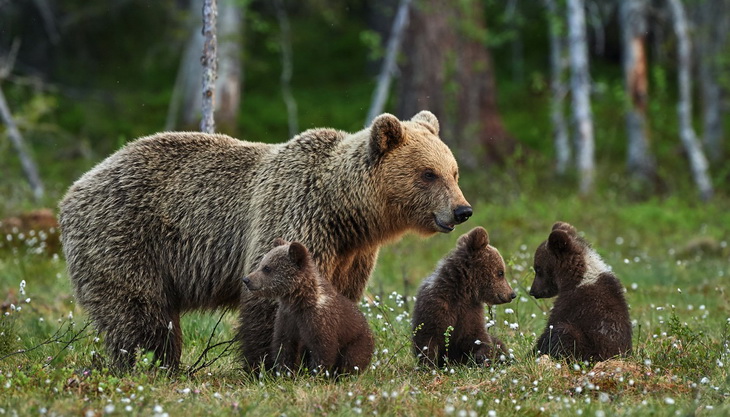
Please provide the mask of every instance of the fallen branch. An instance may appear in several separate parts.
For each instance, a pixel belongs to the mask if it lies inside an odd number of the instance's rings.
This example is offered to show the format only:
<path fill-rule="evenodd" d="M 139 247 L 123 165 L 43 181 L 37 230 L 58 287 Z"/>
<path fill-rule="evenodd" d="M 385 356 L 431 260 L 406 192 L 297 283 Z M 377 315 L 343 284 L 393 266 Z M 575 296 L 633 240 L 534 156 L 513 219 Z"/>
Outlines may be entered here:
<path fill-rule="evenodd" d="M 230 340 L 213 344 L 211 345 L 212 341 L 217 329 L 228 310 L 224 310 L 213 329 L 210 335 L 205 348 L 194 363 L 187 372 L 187 376 L 192 376 L 199 371 L 210 366 L 228 353 L 235 340 Z M 217 356 L 207 361 L 207 356 L 209 352 L 218 347 L 226 345 L 225 347 Z"/>

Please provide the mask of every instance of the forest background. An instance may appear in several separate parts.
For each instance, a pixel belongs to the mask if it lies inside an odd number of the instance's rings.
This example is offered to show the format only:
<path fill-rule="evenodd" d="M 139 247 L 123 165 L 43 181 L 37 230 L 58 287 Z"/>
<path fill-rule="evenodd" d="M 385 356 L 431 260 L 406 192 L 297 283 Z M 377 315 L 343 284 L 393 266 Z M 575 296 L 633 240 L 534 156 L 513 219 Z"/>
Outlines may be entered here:
<path fill-rule="evenodd" d="M 53 219 L 58 200 L 77 177 L 130 140 L 162 130 L 200 129 L 202 25 L 200 0 L 111 0 L 104 2 L 34 0 L 0 1 L 0 109 L 3 125 L 0 131 L 0 298 L 4 315 L 0 323 L 0 413 L 171 414 L 175 412 L 286 414 L 559 414 L 726 414 L 730 387 L 728 371 L 730 316 L 726 281 L 730 273 L 727 123 L 730 53 L 727 34 L 730 4 L 727 0 L 520 1 L 516 0 L 363 0 L 247 1 L 219 0 L 216 130 L 245 140 L 280 142 L 307 128 L 327 126 L 353 132 L 363 127 L 384 96 L 382 109 L 406 120 L 422 108 L 435 112 L 442 124 L 442 135 L 460 163 L 462 187 L 476 215 L 455 233 L 424 239 L 409 237 L 383 250 L 363 307 L 376 333 L 377 353 L 372 371 L 336 384 L 320 379 L 287 380 L 241 375 L 228 348 L 236 315 L 225 315 L 191 314 L 185 320 L 184 361 L 192 372 L 170 379 L 152 368 L 121 377 L 106 370 L 103 352 L 81 309 L 74 304 Z M 625 283 L 634 322 L 634 355 L 626 361 L 594 370 L 593 366 L 535 362 L 530 352 L 551 303 L 529 298 L 531 255 L 557 219 L 575 224 Z M 415 290 L 462 233 L 477 225 L 484 225 L 507 261 L 517 301 L 488 310 L 494 331 L 514 350 L 515 362 L 484 369 L 417 371 L 409 350 L 409 310 Z M 393 80 L 383 97 L 375 93 L 389 76 Z M 394 51 L 394 66 L 387 67 L 389 51 Z M 213 365 L 202 359 L 221 356 Z"/>

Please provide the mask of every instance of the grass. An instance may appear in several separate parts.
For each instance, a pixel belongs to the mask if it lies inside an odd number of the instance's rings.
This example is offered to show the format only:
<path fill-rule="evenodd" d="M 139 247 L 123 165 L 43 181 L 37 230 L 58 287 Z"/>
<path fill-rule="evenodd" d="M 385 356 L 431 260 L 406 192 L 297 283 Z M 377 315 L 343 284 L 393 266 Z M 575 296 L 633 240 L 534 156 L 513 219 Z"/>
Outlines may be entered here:
<path fill-rule="evenodd" d="M 557 179 L 539 188 L 539 176 L 492 173 L 488 179 L 472 173 L 462 180 L 465 193 L 475 207 L 475 216 L 454 233 L 425 239 L 411 235 L 383 249 L 368 289 L 368 297 L 361 305 L 376 337 L 376 354 L 368 372 L 335 382 L 317 377 L 278 378 L 270 374 L 251 376 L 240 372 L 234 356 L 227 356 L 192 376 L 171 377 L 149 365 L 149 357 L 140 358 L 141 366 L 130 374 L 118 375 L 106 368 L 101 340 L 91 328 L 84 329 L 86 315 L 74 302 L 62 257 L 33 249 L 39 242 L 12 232 L 0 238 L 0 294 L 4 315 L 0 320 L 0 357 L 20 349 L 36 349 L 0 359 L 0 414 L 169 415 L 311 415 L 580 415 L 727 415 L 730 392 L 730 324 L 728 223 L 728 196 L 720 195 L 707 206 L 677 195 L 635 202 L 607 189 L 590 198 L 573 197 Z M 552 300 L 535 300 L 526 294 L 533 277 L 530 268 L 535 247 L 546 237 L 554 220 L 571 221 L 594 246 L 625 284 L 634 324 L 634 355 L 623 361 L 607 361 L 596 366 L 537 360 L 531 353 L 536 337 L 542 331 Z M 417 286 L 434 268 L 439 259 L 452 248 L 457 237 L 477 225 L 485 226 L 508 263 L 508 277 L 519 296 L 511 303 L 494 307 L 484 313 L 497 323 L 490 329 L 512 349 L 513 361 L 482 368 L 419 369 L 410 351 L 410 311 Z M 183 365 L 192 365 L 205 348 L 212 333 L 214 343 L 232 338 L 236 314 L 226 313 L 218 330 L 213 330 L 221 314 L 200 312 L 185 315 Z"/>

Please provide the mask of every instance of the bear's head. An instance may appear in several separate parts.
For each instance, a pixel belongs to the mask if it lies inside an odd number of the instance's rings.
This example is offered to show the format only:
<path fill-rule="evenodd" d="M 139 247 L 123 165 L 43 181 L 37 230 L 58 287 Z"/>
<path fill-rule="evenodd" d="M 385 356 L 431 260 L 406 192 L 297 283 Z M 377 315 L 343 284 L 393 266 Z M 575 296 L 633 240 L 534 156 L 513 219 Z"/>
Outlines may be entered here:
<path fill-rule="evenodd" d="M 553 227 L 548 239 L 539 245 L 534 256 L 534 265 L 535 277 L 529 293 L 536 298 L 548 298 L 556 296 L 560 291 L 595 282 L 600 274 L 610 270 L 603 262 L 600 257 L 577 232 L 573 226 L 564 222 L 556 222 Z"/>
<path fill-rule="evenodd" d="M 370 128 L 370 157 L 377 174 L 372 177 L 377 179 L 377 188 L 386 213 L 389 213 L 393 230 L 412 229 L 426 235 L 438 232 L 451 232 L 456 225 L 465 221 L 472 215 L 472 208 L 464 197 L 458 185 L 458 166 L 450 150 L 439 137 L 439 122 L 431 112 L 421 111 L 409 121 L 401 121 L 391 114 L 382 114 L 375 119 Z"/>
<path fill-rule="evenodd" d="M 509 303 L 517 296 L 507 281 L 505 274 L 505 263 L 499 251 L 489 244 L 489 237 L 487 231 L 482 227 L 476 227 L 468 233 L 463 235 L 458 239 L 455 254 L 456 266 L 465 268 L 464 279 L 468 282 L 461 282 L 475 297 L 474 301 L 491 305 Z"/>
<path fill-rule="evenodd" d="M 264 256 L 255 270 L 242 280 L 249 290 L 263 297 L 275 298 L 290 294 L 300 288 L 305 280 L 312 279 L 312 275 L 316 270 L 308 249 L 299 242 L 288 242 L 277 237 L 274 241 L 274 247 Z"/>

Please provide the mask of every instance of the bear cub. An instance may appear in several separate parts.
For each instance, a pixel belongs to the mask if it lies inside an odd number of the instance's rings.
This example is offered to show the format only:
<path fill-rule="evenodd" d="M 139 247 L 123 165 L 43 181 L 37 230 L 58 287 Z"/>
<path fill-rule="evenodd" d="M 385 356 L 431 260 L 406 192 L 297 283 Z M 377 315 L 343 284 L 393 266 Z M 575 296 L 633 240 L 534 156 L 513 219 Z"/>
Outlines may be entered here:
<path fill-rule="evenodd" d="M 276 239 L 272 250 L 265 255 L 256 270 L 242 280 L 248 289 L 258 296 L 278 299 L 279 305 L 275 320 L 273 340 L 270 353 L 275 367 L 280 371 L 296 373 L 302 364 L 312 371 L 335 375 L 352 373 L 364 370 L 370 363 L 374 346 L 374 340 L 366 319 L 354 303 L 336 291 L 330 282 L 321 276 L 307 248 L 298 242 L 287 242 L 282 239 Z"/>
<path fill-rule="evenodd" d="M 481 227 L 477 227 L 459 238 L 455 249 L 440 261 L 434 273 L 423 281 L 418 291 L 412 319 L 413 337 L 413 351 L 421 364 L 442 368 L 447 363 L 467 364 L 472 361 L 479 365 L 483 364 L 506 352 L 503 344 L 498 338 L 488 335 L 485 324 L 484 304 L 498 304 L 509 303 L 516 295 L 505 278 L 505 263 L 498 250 L 490 245 L 487 231 Z"/>
<path fill-rule="evenodd" d="M 547 298 L 557 296 L 544 331 L 538 340 L 535 350 L 555 358 L 576 359 L 582 361 L 601 361 L 617 356 L 630 355 L 632 348 L 632 327 L 622 285 L 601 258 L 570 224 L 558 221 L 553 227 L 548 239 L 537 247 L 534 259 L 535 278 L 529 293 L 536 298 Z"/>

